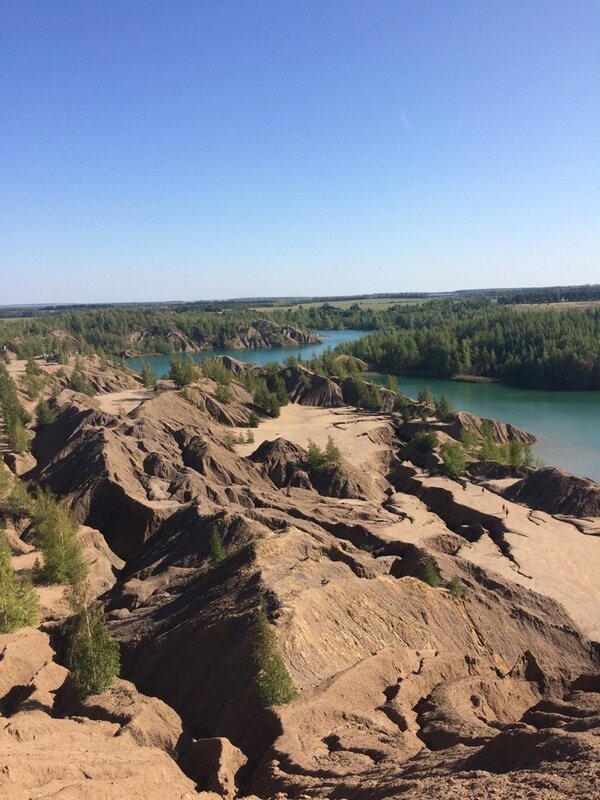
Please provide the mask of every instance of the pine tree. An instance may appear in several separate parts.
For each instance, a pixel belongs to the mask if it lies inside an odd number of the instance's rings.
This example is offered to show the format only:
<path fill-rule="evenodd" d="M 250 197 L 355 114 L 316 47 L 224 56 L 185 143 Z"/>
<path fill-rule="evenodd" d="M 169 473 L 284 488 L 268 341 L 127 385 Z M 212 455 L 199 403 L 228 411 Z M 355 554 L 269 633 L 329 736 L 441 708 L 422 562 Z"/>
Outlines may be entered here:
<path fill-rule="evenodd" d="M 277 641 L 268 620 L 264 607 L 261 606 L 258 612 L 255 627 L 255 644 L 254 653 L 257 672 L 255 680 L 255 685 L 259 700 L 264 707 L 286 704 L 297 697 L 298 693 L 277 648 Z"/>
<path fill-rule="evenodd" d="M 23 626 L 36 624 L 39 614 L 39 602 L 37 593 L 30 580 L 15 574 L 11 564 L 11 553 L 4 529 L 0 527 L 0 633 L 9 633 Z"/>
<path fill-rule="evenodd" d="M 42 427 L 51 424 L 55 421 L 56 417 L 55 413 L 50 407 L 47 400 L 41 399 L 37 404 L 35 412 L 36 422 L 38 427 Z"/>
<path fill-rule="evenodd" d="M 223 542 L 222 535 L 217 525 L 212 525 L 210 529 L 209 540 L 209 544 L 211 556 L 211 559 L 214 565 L 217 565 L 226 559 L 227 552 Z"/>
<path fill-rule="evenodd" d="M 10 490 L 7 499 L 7 510 L 11 516 L 20 518 L 29 514 L 31 509 L 32 500 L 23 481 L 15 475 L 12 479 Z"/>
<path fill-rule="evenodd" d="M 418 402 L 427 405 L 432 405 L 434 401 L 433 395 L 428 387 L 425 387 L 418 395 Z"/>
<path fill-rule="evenodd" d="M 51 583 L 76 585 L 85 579 L 87 569 L 76 534 L 77 528 L 66 508 L 56 500 L 50 492 L 40 490 L 35 501 L 33 517 L 33 526 L 41 548 L 44 561 L 40 577 L 46 582 Z"/>
<path fill-rule="evenodd" d="M 179 357 L 172 358 L 170 364 L 169 378 L 175 383 L 176 387 L 180 389 L 197 380 L 198 375 L 197 370 L 193 364 L 189 359 L 183 359 Z"/>
<path fill-rule="evenodd" d="M 324 454 L 327 465 L 337 470 L 341 469 L 342 461 L 341 453 L 335 442 L 330 435 L 328 439 Z"/>
<path fill-rule="evenodd" d="M 8 432 L 9 446 L 11 451 L 17 454 L 21 454 L 30 450 L 30 440 L 26 429 L 23 424 L 19 422 L 16 422 L 10 426 Z"/>
<path fill-rule="evenodd" d="M 69 635 L 68 658 L 71 675 L 79 696 L 83 698 L 91 694 L 99 693 L 109 688 L 120 669 L 119 646 L 110 633 L 102 607 L 89 597 L 89 587 L 84 583 L 79 583 L 71 589 L 69 600 L 75 613 L 71 621 Z"/>
<path fill-rule="evenodd" d="M 142 380 L 145 387 L 149 387 L 156 383 L 157 378 L 155 372 L 151 366 L 148 362 L 144 361 L 141 374 Z"/>
<path fill-rule="evenodd" d="M 276 394 L 272 393 L 268 395 L 269 397 L 266 410 L 272 417 L 276 418 L 280 416 L 280 403 L 278 398 Z"/>
<path fill-rule="evenodd" d="M 455 415 L 455 410 L 453 405 L 445 395 L 442 395 L 439 400 L 435 400 L 435 411 L 437 418 L 443 421 L 447 421 Z"/>
<path fill-rule="evenodd" d="M 309 439 L 307 451 L 307 461 L 310 466 L 314 468 L 318 468 L 322 466 L 325 460 L 325 455 L 319 446 L 311 439 Z"/>
<path fill-rule="evenodd" d="M 443 443 L 440 449 L 440 453 L 446 474 L 455 479 L 462 474 L 466 468 L 468 459 L 462 446 L 457 442 L 452 442 L 448 441 Z"/>

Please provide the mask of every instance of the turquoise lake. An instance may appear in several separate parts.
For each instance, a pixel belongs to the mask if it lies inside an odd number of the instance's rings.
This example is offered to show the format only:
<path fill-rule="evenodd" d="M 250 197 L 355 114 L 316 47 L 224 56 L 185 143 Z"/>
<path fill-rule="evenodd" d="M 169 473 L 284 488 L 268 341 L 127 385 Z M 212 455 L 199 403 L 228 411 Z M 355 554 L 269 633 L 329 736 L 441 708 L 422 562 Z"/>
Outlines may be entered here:
<path fill-rule="evenodd" d="M 600 482 L 600 392 L 574 392 L 519 389 L 497 383 L 485 384 L 467 383 L 438 379 L 426 379 L 401 376 L 397 379 L 403 393 L 414 397 L 426 384 L 436 396 L 445 394 L 458 409 L 511 423 L 534 434 L 538 440 L 534 450 L 545 462 L 580 476 L 586 476 Z M 322 344 L 291 348 L 280 348 L 249 350 L 210 350 L 192 354 L 192 360 L 198 361 L 218 355 L 228 354 L 240 360 L 260 364 L 272 361 L 282 362 L 290 355 L 297 354 L 306 360 L 330 348 L 366 335 L 365 331 L 341 330 L 337 331 L 318 331 L 324 340 Z M 160 378 L 168 373 L 170 356 L 163 355 L 145 357 Z M 142 359 L 133 358 L 126 361 L 131 368 L 140 371 Z"/>

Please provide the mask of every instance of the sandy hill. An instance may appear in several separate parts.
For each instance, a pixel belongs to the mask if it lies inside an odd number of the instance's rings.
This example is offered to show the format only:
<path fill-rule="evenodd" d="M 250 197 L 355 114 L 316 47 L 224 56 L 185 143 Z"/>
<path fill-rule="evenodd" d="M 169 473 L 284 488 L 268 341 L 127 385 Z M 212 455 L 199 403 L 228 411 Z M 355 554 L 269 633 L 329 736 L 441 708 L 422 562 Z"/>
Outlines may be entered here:
<path fill-rule="evenodd" d="M 170 389 L 142 396 L 126 410 L 112 407 L 109 399 L 64 391 L 52 401 L 57 421 L 38 432 L 33 443 L 36 464 L 26 477 L 66 497 L 78 521 L 98 531 L 114 555 L 114 582 L 103 594 L 112 630 L 122 646 L 123 682 L 82 710 L 69 705 L 64 672 L 54 679 L 42 720 L 13 687 L 32 684 L 32 677 L 11 675 L 4 691 L 6 753 L 17 753 L 16 723 L 49 732 L 63 761 L 81 745 L 70 727 L 79 713 L 86 719 L 97 760 L 104 754 L 115 796 L 153 796 L 172 780 L 171 797 L 217 788 L 220 796 L 245 795 L 322 798 L 461 797 L 557 799 L 572 796 L 597 799 L 600 711 L 599 642 L 600 596 L 595 579 L 600 562 L 600 537 L 588 535 L 570 521 L 523 505 L 517 482 L 509 491 L 492 483 L 456 482 L 411 460 L 403 420 L 393 412 L 367 413 L 338 403 L 336 390 L 310 375 L 298 378 L 296 400 L 273 419 L 262 418 L 251 443 L 234 444 L 234 434 L 246 431 L 253 398 L 236 383 L 229 403 L 218 402 L 213 382 L 205 381 L 184 394 Z M 263 618 L 297 694 L 289 703 L 267 707 L 256 690 L 266 667 L 257 649 Z M 310 440 L 323 447 L 331 435 L 342 453 L 341 465 L 310 465 L 307 452 Z M 41 786 L 38 766 L 28 766 L 25 749 L 11 785 L 23 795 Z M 129 784 L 117 782 L 114 765 L 130 751 Z M 527 441 L 527 434 L 505 426 L 494 431 L 499 440 Z M 132 734 L 134 711 L 150 706 L 143 734 Z M 32 764 L 48 754 L 40 733 Z M 447 440 L 459 430 L 432 423 Z M 45 664 L 55 664 L 61 656 L 46 649 Z M 71 759 L 75 787 L 83 770 Z M 114 733 L 120 735 L 131 751 L 118 750 Z M 459 425 L 478 428 L 480 421 L 464 417 Z M 225 555 L 215 558 L 215 531 Z"/>

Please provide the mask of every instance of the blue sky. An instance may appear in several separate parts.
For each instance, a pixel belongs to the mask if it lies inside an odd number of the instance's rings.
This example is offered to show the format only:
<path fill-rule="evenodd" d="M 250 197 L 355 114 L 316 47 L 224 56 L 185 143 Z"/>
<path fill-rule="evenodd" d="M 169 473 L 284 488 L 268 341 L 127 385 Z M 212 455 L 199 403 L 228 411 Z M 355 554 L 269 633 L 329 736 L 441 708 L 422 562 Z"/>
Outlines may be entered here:
<path fill-rule="evenodd" d="M 3 0 L 0 4 L 0 303 L 192 299 L 273 295 L 305 295 L 600 282 L 600 2 L 484 0 L 477 2 L 357 0 L 84 0 L 55 2 Z"/>

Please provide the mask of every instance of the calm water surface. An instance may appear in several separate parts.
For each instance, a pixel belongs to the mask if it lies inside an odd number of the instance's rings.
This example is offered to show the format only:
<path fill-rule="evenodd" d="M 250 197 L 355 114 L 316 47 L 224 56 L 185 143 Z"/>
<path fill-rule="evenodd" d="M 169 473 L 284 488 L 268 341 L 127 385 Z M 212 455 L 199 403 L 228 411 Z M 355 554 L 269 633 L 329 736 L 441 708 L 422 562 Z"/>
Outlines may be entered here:
<path fill-rule="evenodd" d="M 317 331 L 324 341 L 320 344 L 306 345 L 295 347 L 246 349 L 242 350 L 226 349 L 213 349 L 187 354 L 195 363 L 220 355 L 228 355 L 238 360 L 258 364 L 263 364 L 274 361 L 282 363 L 290 356 L 298 355 L 307 360 L 321 354 L 327 349 L 336 347 L 340 344 L 352 341 L 367 335 L 368 331 L 347 330 L 328 331 Z M 149 363 L 159 378 L 165 376 L 169 371 L 170 360 L 174 354 L 169 354 L 126 359 L 128 366 L 136 371 L 141 372 L 143 362 Z"/>
<path fill-rule="evenodd" d="M 436 396 L 445 394 L 456 408 L 514 424 L 536 435 L 538 442 L 535 447 L 535 453 L 548 463 L 580 476 L 586 476 L 600 482 L 600 392 L 575 392 L 531 390 L 514 388 L 500 384 L 472 384 L 439 379 L 400 377 L 398 383 L 405 394 L 414 397 L 426 384 Z M 272 361 L 282 362 L 290 355 L 297 354 L 307 359 L 319 354 L 328 348 L 366 335 L 365 331 L 343 330 L 339 331 L 318 331 L 325 341 L 321 344 L 299 347 L 250 350 L 213 350 L 192 354 L 193 360 L 198 361 L 221 354 L 228 354 L 240 360 L 260 364 Z M 160 377 L 168 373 L 170 356 L 152 356 L 144 358 Z M 128 366 L 140 372 L 142 359 L 128 359 Z"/>
<path fill-rule="evenodd" d="M 435 396 L 446 395 L 457 409 L 510 423 L 534 434 L 538 440 L 533 452 L 547 463 L 578 475 L 600 480 L 600 392 L 577 392 L 532 390 L 516 388 L 497 383 L 479 384 L 436 379 L 427 380 L 400 376 L 398 383 L 403 393 L 414 397 L 426 384 Z"/>

